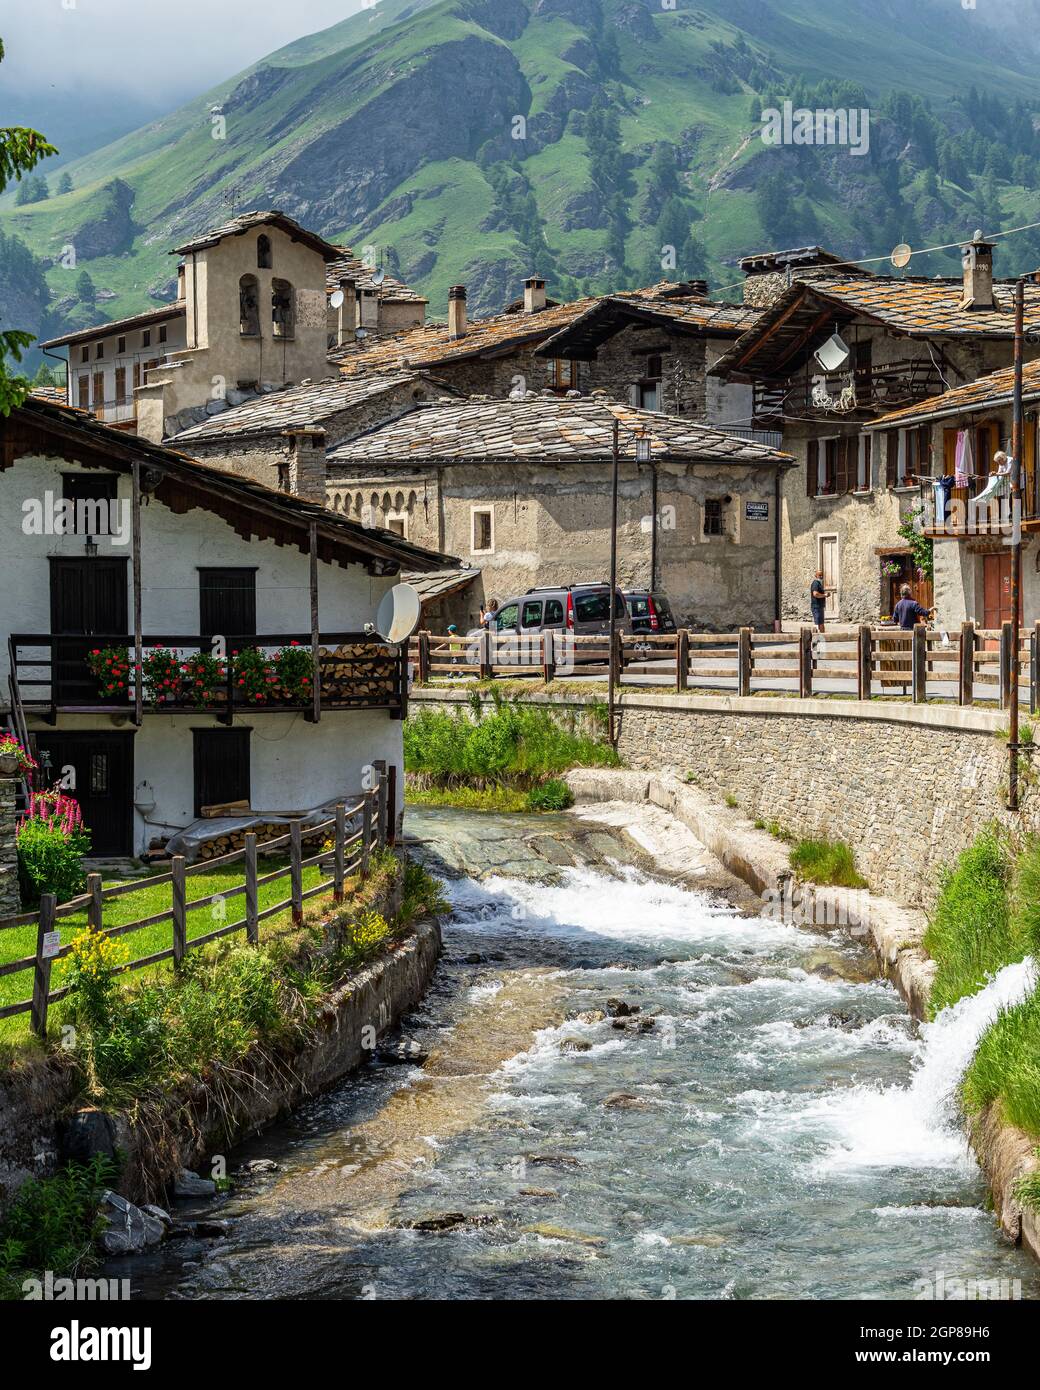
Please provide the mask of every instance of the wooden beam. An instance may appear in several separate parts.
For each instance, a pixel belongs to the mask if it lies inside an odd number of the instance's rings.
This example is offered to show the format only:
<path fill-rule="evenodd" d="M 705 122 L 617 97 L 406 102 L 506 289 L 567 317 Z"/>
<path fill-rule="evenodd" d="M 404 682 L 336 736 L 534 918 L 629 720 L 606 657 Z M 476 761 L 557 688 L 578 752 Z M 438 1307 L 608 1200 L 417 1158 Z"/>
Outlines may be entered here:
<path fill-rule="evenodd" d="M 760 334 L 756 338 L 735 361 L 732 369 L 736 370 L 743 366 L 745 362 L 770 340 L 796 311 L 801 308 L 805 298 L 805 291 L 803 286 L 803 292 L 777 319 L 767 330 Z"/>
<path fill-rule="evenodd" d="M 796 339 L 786 352 L 773 365 L 772 372 L 778 372 L 802 346 L 809 342 L 822 326 L 834 317 L 833 311 L 828 309 L 816 318 L 806 332 Z"/>

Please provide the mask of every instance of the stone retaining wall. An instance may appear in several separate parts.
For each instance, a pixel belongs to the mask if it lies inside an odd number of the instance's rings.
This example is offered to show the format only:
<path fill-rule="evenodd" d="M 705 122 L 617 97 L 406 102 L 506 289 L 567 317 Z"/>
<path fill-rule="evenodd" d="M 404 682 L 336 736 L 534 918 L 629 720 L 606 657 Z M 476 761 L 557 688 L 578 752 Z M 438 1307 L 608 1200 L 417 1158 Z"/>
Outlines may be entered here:
<path fill-rule="evenodd" d="M 0 917 L 17 914 L 20 910 L 15 839 L 16 817 L 16 779 L 0 770 Z"/>

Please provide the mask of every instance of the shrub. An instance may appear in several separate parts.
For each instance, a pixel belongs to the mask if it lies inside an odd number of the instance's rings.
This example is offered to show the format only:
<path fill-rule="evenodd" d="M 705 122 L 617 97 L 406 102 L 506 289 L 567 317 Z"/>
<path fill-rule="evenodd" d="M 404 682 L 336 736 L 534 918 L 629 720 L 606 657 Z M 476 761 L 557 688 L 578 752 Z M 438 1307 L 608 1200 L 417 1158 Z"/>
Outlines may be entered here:
<path fill-rule="evenodd" d="M 21 1286 L 27 1278 L 48 1270 L 61 1277 L 74 1277 L 94 1260 L 94 1243 L 100 1231 L 99 1206 L 104 1190 L 115 1182 L 119 1172 L 111 1160 L 99 1155 L 85 1165 L 72 1163 L 50 1179 L 29 1179 L 21 1188 L 0 1225 L 0 1299 L 20 1299 L 25 1296 Z"/>
<path fill-rule="evenodd" d="M 924 937 L 924 947 L 937 963 L 938 968 L 930 999 L 930 1012 L 934 1015 L 966 995 L 974 994 L 1004 965 L 1022 959 L 1029 947 L 1011 913 L 1010 892 L 1012 876 L 1012 858 L 996 827 L 991 825 L 959 856 L 953 868 L 940 871 L 940 894 Z"/>
<path fill-rule="evenodd" d="M 573 805 L 574 795 L 567 783 L 559 779 L 551 779 L 532 789 L 527 794 L 527 804 L 529 809 L 537 811 L 562 811 Z"/>
<path fill-rule="evenodd" d="M 867 880 L 856 870 L 853 851 L 848 844 L 824 839 L 806 839 L 798 842 L 791 851 L 790 858 L 791 867 L 802 879 L 822 885 L 862 889 L 867 887 Z"/>
<path fill-rule="evenodd" d="M 211 703 L 224 688 L 226 683 L 226 664 L 211 653 L 201 651 L 188 657 L 182 667 L 183 695 L 198 707 L 203 707 Z"/>
<path fill-rule="evenodd" d="M 999 1101 L 1003 1119 L 1034 1136 L 1040 1136 L 1040 990 L 1036 990 L 1026 1001 L 1002 1012 L 981 1040 L 962 1083 L 962 1097 L 965 1109 L 974 1115 L 991 1103 Z"/>
<path fill-rule="evenodd" d="M 16 843 L 20 891 L 25 907 L 36 907 L 43 893 L 53 893 L 61 904 L 84 890 L 86 879 L 81 860 L 90 849 L 90 835 L 82 820 L 78 804 L 74 799 L 56 790 L 33 793 L 29 811 L 16 830 Z"/>
<path fill-rule="evenodd" d="M 174 651 L 163 648 L 154 648 L 146 651 L 142 664 L 142 671 L 145 694 L 150 701 L 157 704 L 176 701 L 180 696 L 182 685 L 182 673 L 180 660 Z"/>
<path fill-rule="evenodd" d="M 303 703 L 311 698 L 313 690 L 314 663 L 311 651 L 294 641 L 290 645 L 281 649 L 274 658 L 273 666 L 282 698 L 293 703 Z"/>

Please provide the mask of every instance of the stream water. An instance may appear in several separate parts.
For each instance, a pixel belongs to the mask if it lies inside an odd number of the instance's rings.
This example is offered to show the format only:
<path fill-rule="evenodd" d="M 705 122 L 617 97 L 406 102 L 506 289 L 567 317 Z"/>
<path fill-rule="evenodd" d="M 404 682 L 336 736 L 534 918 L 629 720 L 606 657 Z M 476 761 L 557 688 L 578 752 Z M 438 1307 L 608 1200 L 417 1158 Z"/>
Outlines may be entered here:
<path fill-rule="evenodd" d="M 977 997 L 920 1031 L 861 945 L 756 917 L 723 897 L 724 874 L 692 843 L 679 874 L 661 873 L 621 829 L 574 816 L 528 817 L 410 809 L 407 828 L 427 864 L 445 880 L 455 913 L 445 930 L 446 953 L 427 998 L 403 1028 L 430 1056 L 424 1067 L 375 1063 L 234 1154 L 232 1168 L 271 1158 L 276 1170 L 240 1176 L 231 1196 L 205 1210 L 233 1221 L 226 1241 L 176 1243 L 109 1273 L 131 1277 L 135 1296 L 175 1298 L 638 1298 L 913 1298 L 944 1279 L 1020 1281 L 1022 1298 L 1040 1296 L 1040 1270 L 1000 1239 L 954 1109 L 956 1081 L 989 1017 L 1025 989 L 1027 966 L 1012 967 Z M 614 998 L 640 1010 L 623 1018 L 597 1017 Z"/>

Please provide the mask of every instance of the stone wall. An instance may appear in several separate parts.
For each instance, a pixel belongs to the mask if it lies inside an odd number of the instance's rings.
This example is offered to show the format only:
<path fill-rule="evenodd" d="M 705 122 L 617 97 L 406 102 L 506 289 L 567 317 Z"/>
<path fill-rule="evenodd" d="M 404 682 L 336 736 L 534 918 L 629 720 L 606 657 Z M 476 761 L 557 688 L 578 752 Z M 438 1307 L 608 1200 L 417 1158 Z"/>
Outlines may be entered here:
<path fill-rule="evenodd" d="M 907 905 L 928 907 L 936 900 L 939 870 L 952 862 L 988 822 L 995 819 L 1019 830 L 1040 830 L 1040 787 L 1022 786 L 1022 811 L 1014 815 L 1004 807 L 1007 766 L 1007 744 L 997 736 L 1007 717 L 967 708 L 776 698 L 627 693 L 621 698 L 619 752 L 627 765 L 659 771 L 673 769 L 719 801 L 733 796 L 747 819 L 777 823 L 798 838 L 818 836 L 848 841 L 871 888 Z M 604 696 L 535 697 L 571 710 Z M 452 698 L 462 704 L 468 697 L 426 690 L 413 692 L 413 703 Z"/>
<path fill-rule="evenodd" d="M 20 910 L 15 842 L 16 810 L 16 791 L 17 783 L 14 777 L 0 769 L 0 917 L 17 914 Z"/>

